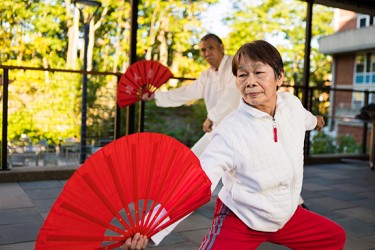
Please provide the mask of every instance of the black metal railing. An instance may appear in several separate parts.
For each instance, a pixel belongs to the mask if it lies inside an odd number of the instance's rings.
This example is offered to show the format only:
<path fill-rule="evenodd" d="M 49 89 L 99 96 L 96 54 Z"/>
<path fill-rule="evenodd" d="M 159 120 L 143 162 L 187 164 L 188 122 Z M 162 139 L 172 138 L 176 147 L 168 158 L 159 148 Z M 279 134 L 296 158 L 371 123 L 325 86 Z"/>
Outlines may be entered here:
<path fill-rule="evenodd" d="M 8 132 L 9 118 L 13 119 L 16 114 L 15 109 L 36 109 L 26 103 L 23 107 L 16 107 L 13 100 L 16 86 L 14 77 L 16 73 L 30 71 L 34 73 L 63 74 L 58 78 L 54 78 L 49 80 L 62 81 L 59 86 L 65 86 L 74 82 L 75 86 L 80 86 L 81 76 L 87 73 L 89 82 L 90 106 L 87 126 L 88 130 L 86 141 L 88 156 L 96 150 L 112 140 L 134 132 L 149 131 L 164 133 L 173 136 L 188 146 L 192 146 L 202 134 L 201 125 L 206 116 L 204 104 L 199 101 L 192 104 L 176 108 L 158 108 L 153 102 L 147 103 L 140 102 L 132 106 L 133 112 L 129 112 L 129 107 L 121 111 L 116 103 L 116 95 L 117 83 L 121 77 L 121 73 L 72 70 L 9 66 L 1 65 L 2 73 L 2 115 L 1 170 L 9 170 L 9 148 L 12 144 L 12 136 Z M 305 148 L 305 155 L 307 160 L 311 158 L 328 161 L 328 155 L 336 159 L 361 157 L 365 159 L 369 157 L 369 150 L 370 122 L 362 121 L 353 118 L 360 112 L 362 107 L 370 103 L 370 100 L 375 100 L 373 91 L 355 89 L 351 88 L 309 87 L 305 93 L 305 86 L 297 86 L 284 85 L 280 91 L 289 91 L 300 98 L 308 97 L 307 108 L 315 114 L 324 114 L 327 125 L 325 131 L 330 137 L 324 136 L 320 138 L 317 132 L 307 133 Z M 60 157 L 74 154 L 74 159 L 78 158 L 76 144 L 66 140 L 62 125 L 57 123 L 57 127 L 49 128 L 51 132 L 60 129 L 62 132 L 60 141 L 47 147 L 50 152 L 44 152 L 41 156 L 54 152 L 51 148 L 57 148 Z M 104 83 L 108 82 L 110 77 L 115 77 L 114 84 L 109 87 L 105 86 L 108 92 L 105 97 L 93 91 L 102 87 Z M 318 148 L 317 143 L 324 139 L 333 145 L 331 151 Z M 181 84 L 194 78 L 174 77 Z M 67 114 L 67 116 L 79 116 L 79 110 L 74 110 L 74 113 Z M 57 112 L 52 112 L 48 119 L 60 119 L 53 116 Z M 68 76 L 72 75 L 79 76 L 72 80 Z M 80 89 L 74 98 L 80 98 Z M 343 135 L 348 145 L 343 145 Z M 38 110 L 32 114 L 46 111 Z M 26 119 L 38 119 L 33 116 Z M 354 143 L 358 146 L 356 147 L 349 146 Z M 54 88 L 49 91 L 59 91 Z M 25 132 L 30 128 L 24 128 Z M 83 150 L 79 149 L 78 154 Z"/>

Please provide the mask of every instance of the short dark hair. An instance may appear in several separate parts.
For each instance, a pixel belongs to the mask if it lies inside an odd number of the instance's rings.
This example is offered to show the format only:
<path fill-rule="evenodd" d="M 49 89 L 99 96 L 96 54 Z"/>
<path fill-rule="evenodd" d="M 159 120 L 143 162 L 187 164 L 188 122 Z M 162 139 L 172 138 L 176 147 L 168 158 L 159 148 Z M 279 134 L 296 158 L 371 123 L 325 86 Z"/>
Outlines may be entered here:
<path fill-rule="evenodd" d="M 207 34 L 200 39 L 200 42 L 207 41 L 205 40 L 211 39 L 215 39 L 219 44 L 223 44 L 221 39 L 216 35 L 211 33 L 209 33 Z"/>
<path fill-rule="evenodd" d="M 237 76 L 238 65 L 241 57 L 246 57 L 253 61 L 261 62 L 269 65 L 273 68 L 275 75 L 275 79 L 279 76 L 284 72 L 283 63 L 281 56 L 277 49 L 269 43 L 263 40 L 255 40 L 255 41 L 242 45 L 238 50 L 234 56 L 232 62 L 232 72 L 234 76 Z"/>

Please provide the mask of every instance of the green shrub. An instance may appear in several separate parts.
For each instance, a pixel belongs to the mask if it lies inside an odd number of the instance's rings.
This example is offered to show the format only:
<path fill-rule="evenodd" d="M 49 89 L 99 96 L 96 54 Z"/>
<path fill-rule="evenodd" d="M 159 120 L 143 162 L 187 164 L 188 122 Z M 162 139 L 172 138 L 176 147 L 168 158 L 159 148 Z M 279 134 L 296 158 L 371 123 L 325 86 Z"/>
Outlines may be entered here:
<path fill-rule="evenodd" d="M 311 153 L 314 154 L 325 154 L 336 153 L 336 151 L 335 138 L 326 134 L 322 131 L 320 131 L 312 138 L 311 145 Z"/>
<path fill-rule="evenodd" d="M 356 143 L 355 139 L 350 135 L 343 135 L 339 137 L 338 142 L 339 142 L 338 151 L 340 153 L 359 153 L 361 150 L 361 145 Z"/>

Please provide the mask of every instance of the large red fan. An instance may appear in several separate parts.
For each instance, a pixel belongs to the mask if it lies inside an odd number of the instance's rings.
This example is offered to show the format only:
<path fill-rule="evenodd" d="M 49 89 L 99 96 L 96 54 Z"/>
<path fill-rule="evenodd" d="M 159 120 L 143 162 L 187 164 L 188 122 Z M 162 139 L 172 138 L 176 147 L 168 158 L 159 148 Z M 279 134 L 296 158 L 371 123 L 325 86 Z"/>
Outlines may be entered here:
<path fill-rule="evenodd" d="M 140 100 L 143 94 L 147 93 L 150 95 L 156 91 L 159 87 L 170 79 L 173 75 L 169 69 L 169 68 L 156 61 L 150 60 L 143 60 L 135 63 L 131 65 L 121 77 L 118 85 L 117 96 L 117 102 L 120 108 L 133 104 Z"/>
<path fill-rule="evenodd" d="M 67 182 L 62 192 L 57 199 L 40 231 L 35 245 L 36 249 L 111 249 L 119 246 L 129 237 L 138 232 L 149 237 L 192 212 L 210 200 L 211 194 L 210 190 L 211 182 L 201 168 L 199 160 L 190 149 L 174 138 L 157 133 L 144 132 L 123 137 L 107 145 L 89 157 Z"/>

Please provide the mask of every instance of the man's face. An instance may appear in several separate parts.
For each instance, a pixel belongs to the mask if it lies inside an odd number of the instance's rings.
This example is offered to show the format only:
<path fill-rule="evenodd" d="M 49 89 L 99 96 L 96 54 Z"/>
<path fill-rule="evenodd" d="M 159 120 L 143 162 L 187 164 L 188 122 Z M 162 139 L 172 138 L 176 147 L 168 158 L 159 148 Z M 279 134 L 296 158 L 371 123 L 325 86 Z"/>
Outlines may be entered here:
<path fill-rule="evenodd" d="M 203 41 L 199 44 L 202 57 L 209 63 L 211 67 L 215 68 L 217 70 L 224 55 L 224 48 L 223 44 L 221 44 L 214 39 L 212 38 L 206 39 L 208 40 Z"/>

